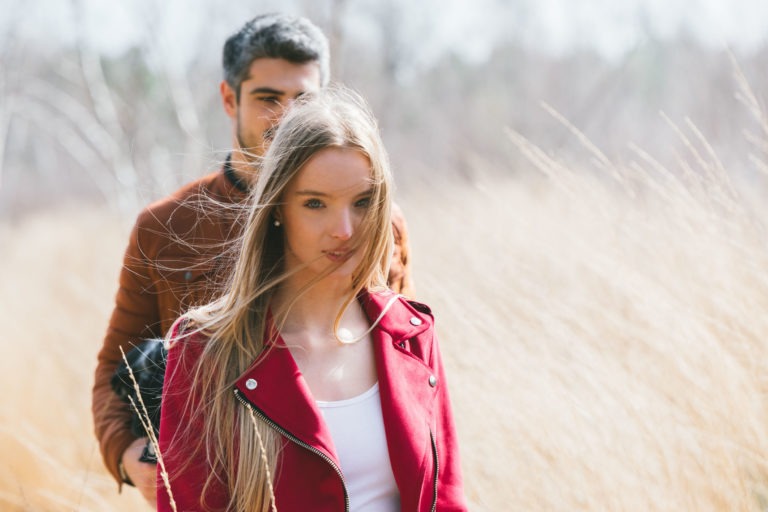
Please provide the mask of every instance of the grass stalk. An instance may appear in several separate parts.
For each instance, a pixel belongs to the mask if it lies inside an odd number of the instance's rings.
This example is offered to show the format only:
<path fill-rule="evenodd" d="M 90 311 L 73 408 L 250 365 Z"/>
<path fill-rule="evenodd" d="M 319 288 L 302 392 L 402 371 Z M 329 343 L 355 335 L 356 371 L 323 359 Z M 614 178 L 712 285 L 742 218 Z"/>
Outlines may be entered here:
<path fill-rule="evenodd" d="M 163 484 L 169 495 L 170 504 L 173 511 L 177 512 L 177 508 L 170 485 L 168 474 L 166 470 L 162 454 L 160 450 L 159 443 L 152 427 L 148 412 L 143 401 L 140 388 L 126 357 L 122 347 L 120 347 L 122 357 L 129 371 L 129 375 L 137 395 L 140 407 L 140 409 L 134 401 L 129 395 L 130 404 L 137 413 L 150 441 L 154 447 L 158 463 L 160 467 L 160 472 Z"/>

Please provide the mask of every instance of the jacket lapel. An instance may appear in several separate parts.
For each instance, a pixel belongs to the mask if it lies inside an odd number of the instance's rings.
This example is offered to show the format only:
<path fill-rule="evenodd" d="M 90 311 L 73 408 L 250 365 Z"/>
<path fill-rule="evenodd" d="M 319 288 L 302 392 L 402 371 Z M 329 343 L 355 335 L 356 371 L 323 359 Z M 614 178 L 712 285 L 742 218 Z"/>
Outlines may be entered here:
<path fill-rule="evenodd" d="M 391 306 L 374 330 L 373 334 L 384 424 L 394 476 L 403 498 L 403 503 L 410 502 L 418 496 L 405 496 L 421 482 L 426 469 L 426 462 L 430 460 L 426 452 L 431 449 L 430 430 L 433 420 L 433 412 L 437 388 L 430 385 L 431 369 L 422 358 L 431 356 L 432 317 L 414 308 L 399 297 Z M 378 317 L 390 298 L 386 293 L 376 293 L 363 298 L 363 305 L 372 321 Z M 417 344 L 420 349 L 428 348 L 429 352 L 418 355 L 411 351 Z"/>
<path fill-rule="evenodd" d="M 279 338 L 254 365 L 237 380 L 235 386 L 243 397 L 278 427 L 299 440 L 321 451 L 339 465 L 338 459 L 329 430 L 300 371 L 288 349 L 283 346 L 282 340 Z"/>

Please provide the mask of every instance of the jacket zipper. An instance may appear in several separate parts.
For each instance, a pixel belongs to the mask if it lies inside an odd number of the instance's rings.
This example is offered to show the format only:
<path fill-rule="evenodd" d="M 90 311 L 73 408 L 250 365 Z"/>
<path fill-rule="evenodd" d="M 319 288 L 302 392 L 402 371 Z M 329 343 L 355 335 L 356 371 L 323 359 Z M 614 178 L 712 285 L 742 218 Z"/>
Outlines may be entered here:
<path fill-rule="evenodd" d="M 439 464 L 438 451 L 435 436 L 430 428 L 430 436 L 435 463 L 434 466 L 433 491 L 433 501 L 431 511 L 436 512 L 438 493 L 438 482 Z"/>
<path fill-rule="evenodd" d="M 246 407 L 253 411 L 259 418 L 276 431 L 296 444 L 319 456 L 331 466 L 339 477 L 342 483 L 344 493 L 345 507 L 345 512 L 349 512 L 350 508 L 349 497 L 345 480 L 339 467 L 325 454 L 316 448 L 301 440 L 280 426 L 265 415 L 255 406 L 242 396 L 239 390 L 235 387 L 234 392 L 236 399 Z M 435 475 L 435 502 L 432 510 L 434 512 L 436 504 L 436 491 L 437 481 Z M 436 455 L 436 449 L 433 438 L 433 449 Z"/>

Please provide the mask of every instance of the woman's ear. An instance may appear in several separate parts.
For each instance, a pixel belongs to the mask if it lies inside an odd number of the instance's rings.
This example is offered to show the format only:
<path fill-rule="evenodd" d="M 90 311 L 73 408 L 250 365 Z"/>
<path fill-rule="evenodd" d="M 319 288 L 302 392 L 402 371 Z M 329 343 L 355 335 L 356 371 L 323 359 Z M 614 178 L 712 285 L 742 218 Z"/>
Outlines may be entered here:
<path fill-rule="evenodd" d="M 277 227 L 281 226 L 282 222 L 282 217 L 281 213 L 278 208 L 274 208 L 272 212 L 273 226 Z"/>

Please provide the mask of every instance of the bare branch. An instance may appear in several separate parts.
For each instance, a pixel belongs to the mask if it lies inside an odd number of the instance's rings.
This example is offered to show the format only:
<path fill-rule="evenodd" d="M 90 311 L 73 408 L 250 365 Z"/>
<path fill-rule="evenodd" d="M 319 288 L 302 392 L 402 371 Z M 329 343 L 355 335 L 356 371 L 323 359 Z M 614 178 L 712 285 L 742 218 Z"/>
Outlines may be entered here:
<path fill-rule="evenodd" d="M 115 177 L 122 187 L 120 195 L 120 203 L 130 208 L 134 208 L 138 201 L 136 194 L 138 181 L 137 174 L 130 157 L 130 148 L 124 145 L 128 139 L 119 121 L 119 117 L 101 63 L 100 56 L 87 47 L 83 39 L 84 27 L 78 27 L 77 33 L 81 35 L 77 42 L 79 60 L 87 91 L 93 101 L 95 115 L 99 122 L 111 136 L 116 150 L 111 161 L 112 169 Z M 83 4 L 77 0 L 72 0 L 76 23 L 80 24 L 83 19 Z"/>

